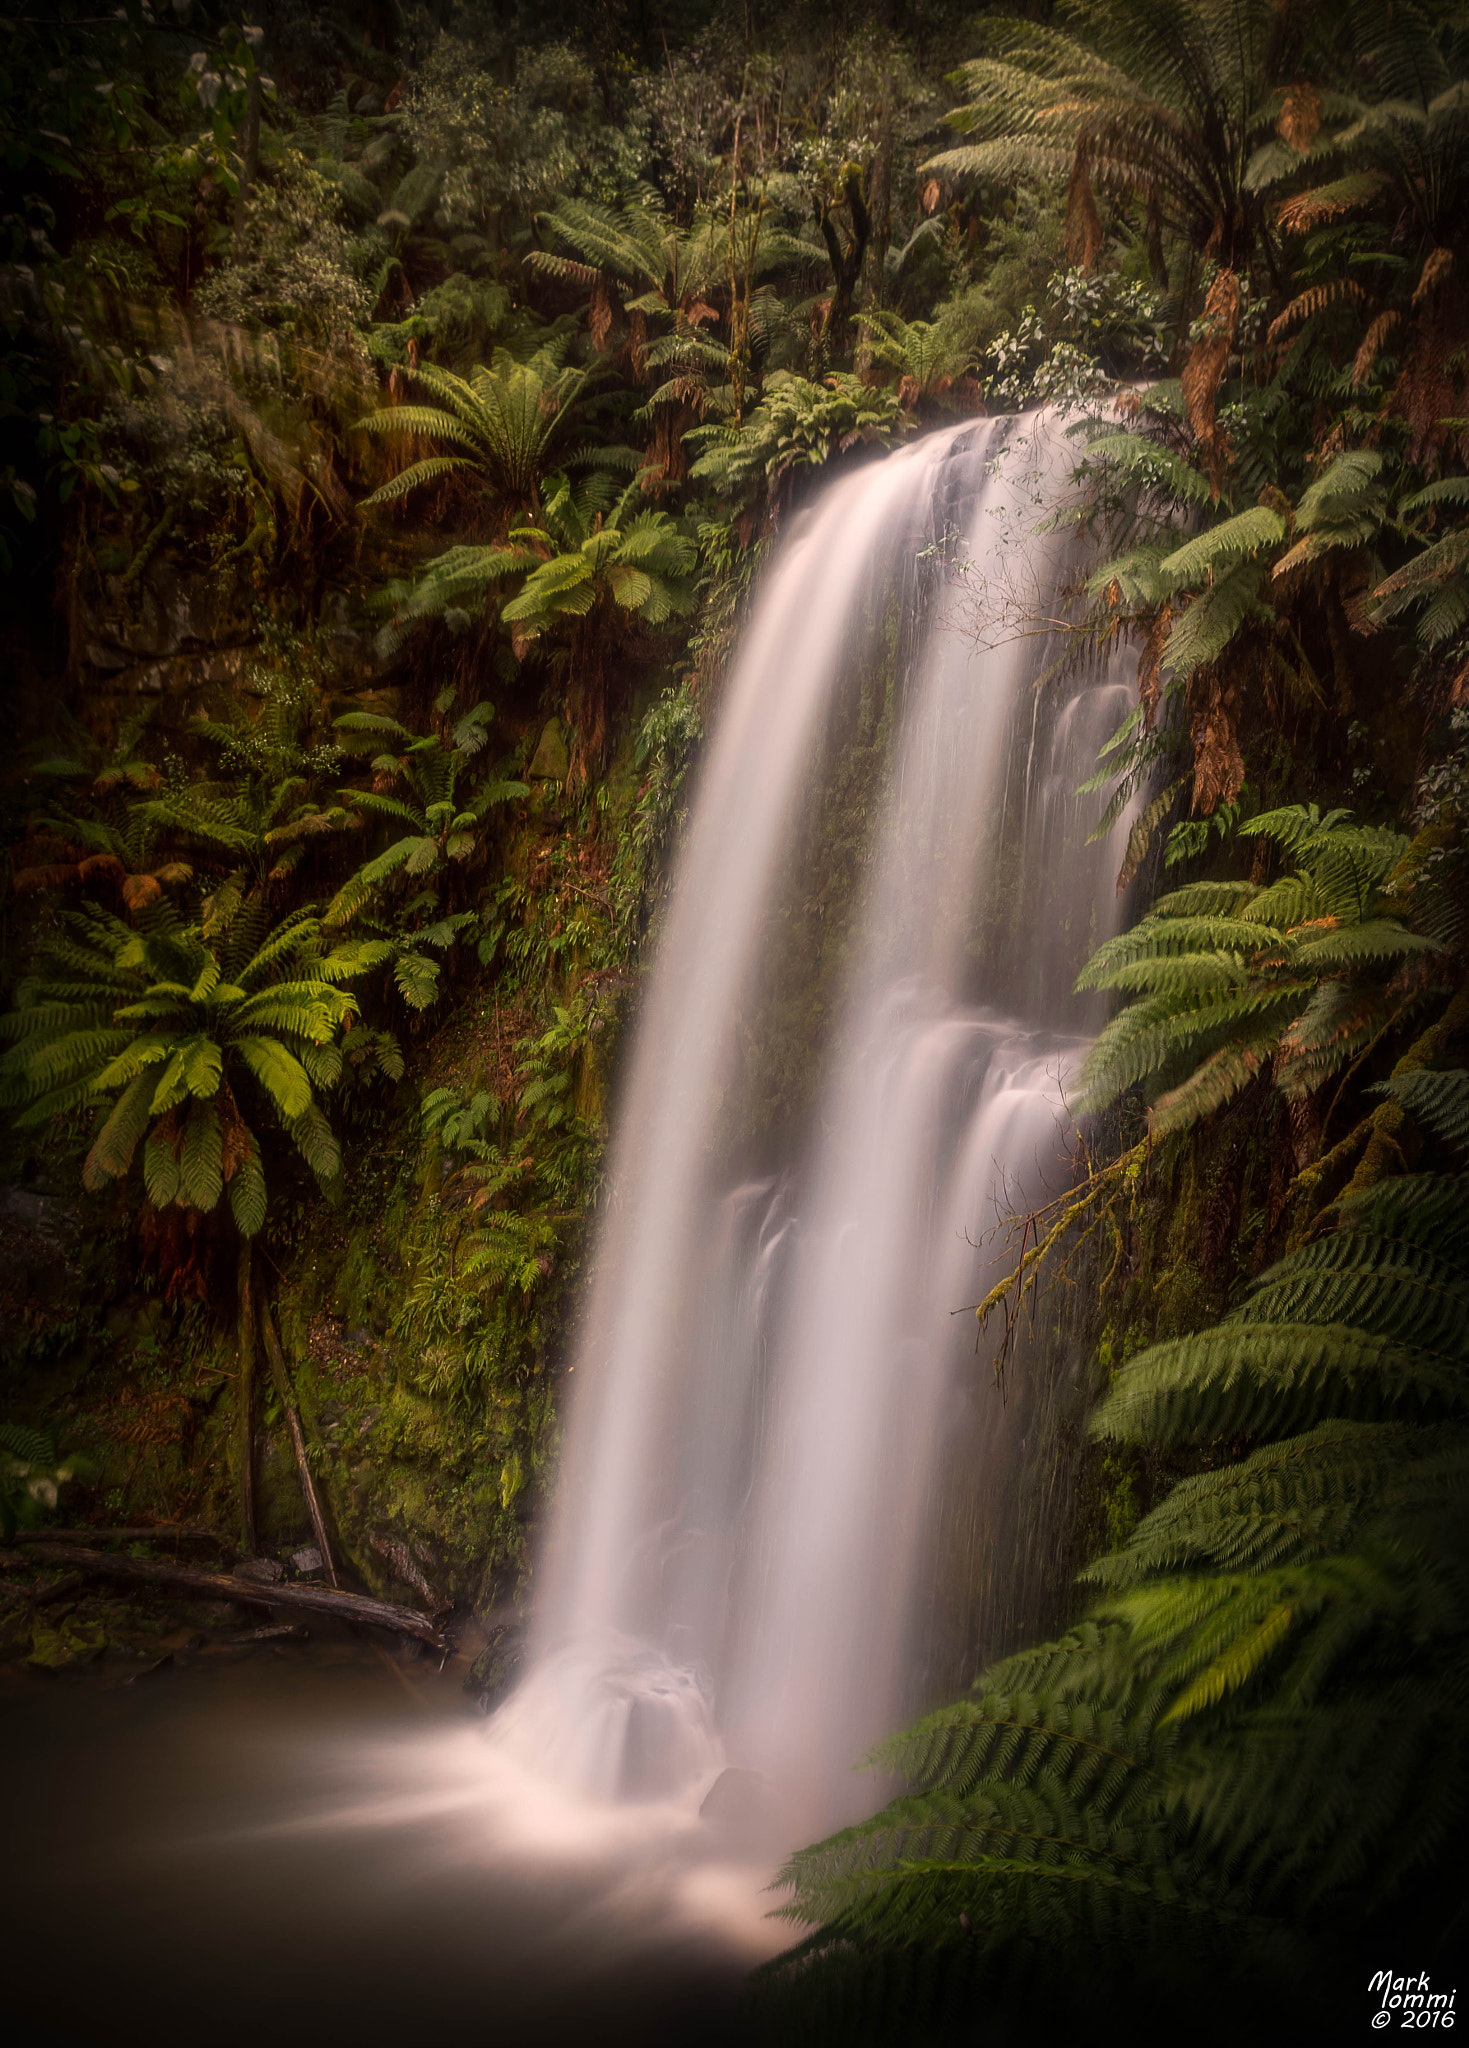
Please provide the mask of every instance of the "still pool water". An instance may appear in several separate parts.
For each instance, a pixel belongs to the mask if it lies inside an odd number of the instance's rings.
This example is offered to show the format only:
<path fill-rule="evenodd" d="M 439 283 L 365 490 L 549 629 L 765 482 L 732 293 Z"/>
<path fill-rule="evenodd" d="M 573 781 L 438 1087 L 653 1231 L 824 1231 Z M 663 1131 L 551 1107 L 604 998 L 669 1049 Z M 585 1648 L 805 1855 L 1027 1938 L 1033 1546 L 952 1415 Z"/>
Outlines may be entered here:
<path fill-rule="evenodd" d="M 0 1911 L 6 1957 L 0 2003 L 7 2040 L 40 2043 L 438 2043 L 741 2043 L 755 2038 L 738 2011 L 747 1970 L 791 1938 L 769 1915 L 768 1872 L 722 1857 L 694 1809 L 573 1805 L 511 1771 L 453 1676 L 422 1662 L 407 1668 L 356 1640 L 314 1640 L 177 1660 L 144 1676 L 94 1666 L 85 1676 L 0 1672 L 0 1809 L 5 1815 Z"/>

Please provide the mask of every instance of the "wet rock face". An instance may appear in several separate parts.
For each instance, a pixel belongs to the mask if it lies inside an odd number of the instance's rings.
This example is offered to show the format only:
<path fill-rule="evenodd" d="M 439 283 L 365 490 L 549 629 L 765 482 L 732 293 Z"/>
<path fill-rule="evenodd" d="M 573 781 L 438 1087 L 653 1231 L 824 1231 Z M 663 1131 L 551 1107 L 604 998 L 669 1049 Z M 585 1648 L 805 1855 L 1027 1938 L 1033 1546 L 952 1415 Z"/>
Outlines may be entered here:
<path fill-rule="evenodd" d="M 74 1303 L 81 1276 L 77 1258 L 78 1222 L 75 1203 L 54 1195 L 11 1186 L 0 1188 L 0 1315 L 7 1324 L 6 1335 L 13 1341 L 22 1335 L 22 1326 L 38 1317 L 54 1316 Z"/>
<path fill-rule="evenodd" d="M 763 1773 L 732 1765 L 722 1770 L 699 1807 L 700 1818 L 721 1843 L 733 1848 L 752 1846 L 770 1837 L 775 1831 L 780 1816 L 773 1786 Z"/>
<path fill-rule="evenodd" d="M 163 545 L 136 575 L 129 566 L 80 585 L 72 639 L 72 661 L 79 682 L 83 714 L 114 726 L 152 700 L 170 725 L 201 714 L 217 714 L 230 699 L 248 690 L 260 650 L 255 601 L 245 579 L 189 559 Z M 329 714 L 362 708 L 397 715 L 402 691 L 381 672 L 370 635 L 353 623 L 347 595 L 338 591 L 327 598 L 315 647 L 322 664 L 321 680 Z"/>
<path fill-rule="evenodd" d="M 256 638 L 249 609 L 230 578 L 202 573 L 161 549 L 130 586 L 125 572 L 103 577 L 101 590 L 83 591 L 74 654 L 80 668 L 83 695 L 90 702 L 117 699 L 123 716 L 137 708 L 136 699 L 179 699 L 179 716 L 195 715 L 211 699 L 240 685 Z"/>
<path fill-rule="evenodd" d="M 544 727 L 532 756 L 527 772 L 530 779 L 546 779 L 563 784 L 569 771 L 569 751 L 565 731 L 559 720 L 553 718 Z"/>
<path fill-rule="evenodd" d="M 371 1547 L 384 1561 L 397 1581 L 417 1594 L 429 1613 L 444 1613 L 451 1604 L 435 1587 L 423 1567 L 432 1562 L 424 1544 L 415 1544 L 413 1548 L 395 1536 L 374 1532 L 368 1539 Z"/>
<path fill-rule="evenodd" d="M 476 1657 L 464 1682 L 464 1689 L 482 1713 L 491 1714 L 512 1691 L 520 1675 L 525 1659 L 525 1630 L 523 1624 L 516 1622 L 491 1626 L 485 1646 Z"/>

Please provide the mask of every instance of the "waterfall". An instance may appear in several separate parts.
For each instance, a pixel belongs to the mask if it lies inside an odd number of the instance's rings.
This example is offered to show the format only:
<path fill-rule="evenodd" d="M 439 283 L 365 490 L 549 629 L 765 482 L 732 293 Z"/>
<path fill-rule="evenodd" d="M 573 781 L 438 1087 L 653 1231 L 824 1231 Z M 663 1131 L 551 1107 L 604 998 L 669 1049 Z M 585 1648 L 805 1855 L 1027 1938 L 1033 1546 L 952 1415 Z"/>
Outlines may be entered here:
<path fill-rule="evenodd" d="M 1038 686 L 1064 646 L 1054 624 L 1079 555 L 1063 518 L 1073 457 L 1059 421 L 1038 416 L 971 423 L 932 436 L 832 484 L 777 550 L 716 713 L 622 1100 L 552 1530 L 542 1566 L 527 1678 L 493 1723 L 495 1739 L 560 1782 L 608 1799 L 700 1798 L 728 1764 L 748 1773 L 791 1843 L 855 1816 L 873 1797 L 851 1766 L 907 1712 L 925 1705 L 923 1673 L 945 1671 L 944 1623 L 924 1585 L 953 1525 L 973 1526 L 1003 1574 L 1019 1454 L 1014 1419 L 974 1350 L 974 1318 L 950 1313 L 983 1292 L 995 1257 L 973 1244 L 1000 1207 L 1037 1200 L 1069 1174 L 1062 1092 L 1088 1020 L 1069 993 L 1079 961 L 1116 920 L 1114 880 L 1128 821 L 1088 848 L 1098 806 L 1074 794 L 1126 703 L 1126 686 L 1104 674 Z M 812 792 L 866 691 L 864 716 L 886 720 L 886 776 L 873 804 L 834 1002 L 813 1028 L 819 1076 L 806 1110 L 745 1158 L 728 1134 L 772 946 L 776 906 Z"/>

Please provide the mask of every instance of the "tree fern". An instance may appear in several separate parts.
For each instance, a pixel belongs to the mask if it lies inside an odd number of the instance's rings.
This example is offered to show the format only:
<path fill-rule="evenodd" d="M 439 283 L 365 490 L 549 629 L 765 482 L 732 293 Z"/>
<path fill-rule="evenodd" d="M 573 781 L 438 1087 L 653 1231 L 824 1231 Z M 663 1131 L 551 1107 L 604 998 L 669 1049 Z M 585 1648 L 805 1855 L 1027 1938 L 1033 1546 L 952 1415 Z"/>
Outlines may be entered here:
<path fill-rule="evenodd" d="M 1151 1443 L 1257 1441 L 1249 1453 L 1179 1482 L 1115 1553 L 1088 1568 L 1094 1615 L 1070 1634 L 985 1672 L 968 1699 L 930 1715 L 877 1754 L 912 1787 L 872 1819 L 790 1859 L 788 1914 L 818 1931 L 764 1972 L 765 1996 L 810 2039 L 840 2013 L 849 2039 L 898 2038 L 927 1998 L 956 2031 L 1005 1996 L 1081 1970 L 1092 1993 L 1126 1968 L 1161 1990 L 1200 1962 L 1223 1977 L 1231 1958 L 1259 1974 L 1401 1900 L 1429 1949 L 1469 1906 L 1456 1840 L 1469 1796 L 1469 1748 L 1461 1712 L 1469 1685 L 1469 1585 L 1462 1562 L 1469 1531 L 1469 1185 L 1432 1173 L 1390 1182 L 1337 1205 L 1334 1229 L 1261 1276 L 1223 1325 L 1145 1352 L 1124 1367 L 1091 1421 L 1095 1435 Z M 1438 1142 L 1457 1143 L 1469 1105 L 1466 1077 L 1436 1071 L 1404 1087 Z"/>
<path fill-rule="evenodd" d="M 1243 266 L 1274 234 L 1265 202 L 1246 177 L 1255 146 L 1267 138 L 1278 115 L 1272 66 L 1290 64 L 1300 50 L 1294 18 L 1283 25 L 1267 0 L 1233 0 L 1223 7 L 1208 0 L 1107 0 L 1105 5 L 1063 8 L 1057 25 L 989 18 L 976 28 L 980 53 L 961 70 L 967 102 L 947 118 L 964 141 L 933 158 L 928 169 L 953 178 L 1010 180 L 1025 172 L 1068 184 L 1072 234 L 1082 234 L 1093 187 L 1140 204 L 1152 213 L 1155 243 L 1165 222 L 1196 248 L 1210 247 L 1228 267 Z"/>
<path fill-rule="evenodd" d="M 1405 923 L 1394 883 L 1409 851 L 1409 841 L 1392 832 L 1355 826 L 1346 812 L 1321 815 L 1312 807 L 1296 807 L 1246 820 L 1240 832 L 1272 839 L 1296 862 L 1296 872 L 1266 886 L 1243 883 L 1208 884 L 1164 895 L 1138 925 L 1100 946 L 1078 979 L 1077 989 L 1112 989 L 1135 999 L 1105 1026 L 1083 1063 L 1081 1106 L 1097 1109 L 1137 1082 L 1152 1086 L 1151 1125 L 1158 1136 L 1186 1128 L 1219 1109 L 1268 1066 L 1283 1093 L 1298 1098 L 1319 1089 L 1389 1022 L 1398 1006 L 1387 978 L 1413 956 L 1439 954 L 1441 942 Z"/>
<path fill-rule="evenodd" d="M 335 724 L 349 753 L 392 745 L 373 759 L 374 788 L 341 790 L 341 801 L 389 840 L 344 880 L 322 913 L 322 927 L 339 941 L 315 969 L 324 981 L 344 980 L 380 967 L 390 967 L 394 986 L 410 1010 L 425 1010 L 438 998 L 441 966 L 422 949 L 447 950 L 478 921 L 468 912 L 442 916 L 442 896 L 454 868 L 471 862 L 485 848 L 484 822 L 495 808 L 529 793 L 527 784 L 486 769 L 473 781 L 494 711 L 485 701 L 458 716 L 448 734 L 415 735 L 382 713 L 346 713 Z M 360 923 L 376 928 L 375 935 L 343 940 L 339 936 Z"/>
<path fill-rule="evenodd" d="M 153 906 L 134 930 L 89 907 L 62 916 L 57 946 L 72 970 L 90 968 L 88 978 L 50 985 L 38 975 L 22 986 L 5 1028 L 11 1043 L 0 1059 L 0 1083 L 25 1124 L 47 1121 L 71 1107 L 91 1107 L 97 1123 L 82 1169 L 84 1184 L 95 1190 L 131 1171 L 142 1142 L 142 1171 L 151 1202 L 213 1213 L 234 1174 L 246 1177 L 230 1208 L 238 1226 L 258 1229 L 264 1213 L 259 1140 L 241 1120 L 240 1102 L 287 1137 L 313 1172 L 334 1178 L 340 1157 L 323 1138 L 315 1088 L 303 1061 L 333 1043 L 357 1013 L 357 1002 L 340 986 L 375 962 L 370 948 L 331 956 L 328 976 L 311 971 L 321 950 L 319 922 L 305 911 L 288 914 L 261 937 L 261 923 L 236 890 L 232 910 L 217 906 L 212 926 L 185 923 L 163 906 Z M 89 1028 L 100 1013 L 114 1018 L 112 1029 Z M 44 999 L 46 987 L 67 987 L 66 999 Z M 226 1152 L 226 1124 L 241 1133 Z"/>
<path fill-rule="evenodd" d="M 448 442 L 456 452 L 453 456 L 422 458 L 367 498 L 367 505 L 387 502 L 460 466 L 480 473 L 489 487 L 517 507 L 537 503 L 540 482 L 568 431 L 587 382 L 587 373 L 563 368 L 553 351 L 544 350 L 525 363 L 501 349 L 488 366 L 480 366 L 469 377 L 423 362 L 411 374 L 435 404 L 395 406 L 369 414 L 358 423 L 360 431 L 379 438 Z"/>

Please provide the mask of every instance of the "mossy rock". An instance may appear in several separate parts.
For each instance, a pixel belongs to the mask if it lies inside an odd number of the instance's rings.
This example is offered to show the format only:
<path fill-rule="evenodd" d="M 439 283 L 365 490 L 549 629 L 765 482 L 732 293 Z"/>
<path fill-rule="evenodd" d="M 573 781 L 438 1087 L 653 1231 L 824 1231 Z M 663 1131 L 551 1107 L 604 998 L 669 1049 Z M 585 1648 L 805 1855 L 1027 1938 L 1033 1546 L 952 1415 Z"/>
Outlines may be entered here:
<path fill-rule="evenodd" d="M 481 1712 L 490 1713 L 508 1696 L 519 1676 L 524 1662 L 526 1645 L 524 1626 L 518 1623 L 494 1628 L 486 1646 L 475 1659 L 464 1682 L 464 1688 Z"/>
<path fill-rule="evenodd" d="M 551 718 L 543 728 L 527 772 L 530 778 L 552 780 L 563 784 L 569 772 L 570 760 L 566 735 L 559 719 Z"/>

